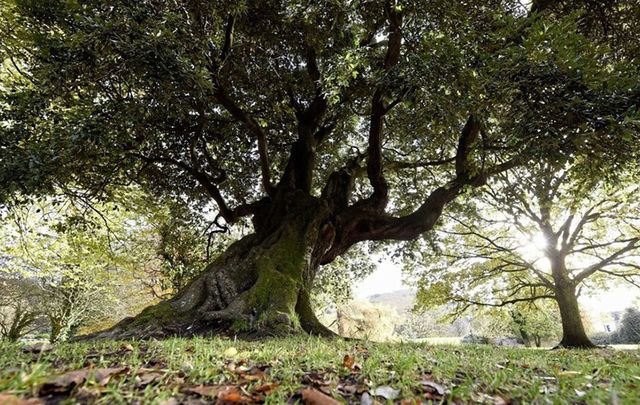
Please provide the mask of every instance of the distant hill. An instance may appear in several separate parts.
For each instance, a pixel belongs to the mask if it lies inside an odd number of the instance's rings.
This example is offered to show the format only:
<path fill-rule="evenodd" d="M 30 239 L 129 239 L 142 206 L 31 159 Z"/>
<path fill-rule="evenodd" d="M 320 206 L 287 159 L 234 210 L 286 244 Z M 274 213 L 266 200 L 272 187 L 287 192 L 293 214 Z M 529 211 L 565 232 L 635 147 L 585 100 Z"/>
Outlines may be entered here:
<path fill-rule="evenodd" d="M 414 304 L 416 295 L 416 291 L 412 289 L 404 289 L 391 292 L 372 295 L 366 298 L 367 300 L 373 303 L 381 304 L 393 308 L 400 314 L 402 314 L 410 312 Z"/>

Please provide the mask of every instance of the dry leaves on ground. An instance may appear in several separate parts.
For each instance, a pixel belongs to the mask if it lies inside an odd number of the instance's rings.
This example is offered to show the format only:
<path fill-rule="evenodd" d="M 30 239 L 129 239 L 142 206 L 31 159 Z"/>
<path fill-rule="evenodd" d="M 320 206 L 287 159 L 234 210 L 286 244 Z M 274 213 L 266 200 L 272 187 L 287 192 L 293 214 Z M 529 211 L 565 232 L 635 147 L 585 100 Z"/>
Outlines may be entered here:
<path fill-rule="evenodd" d="M 301 394 L 303 404 L 308 405 L 341 405 L 342 403 L 336 400 L 322 392 L 316 389 L 312 388 L 305 388 L 300 391 L 300 396 Z"/>

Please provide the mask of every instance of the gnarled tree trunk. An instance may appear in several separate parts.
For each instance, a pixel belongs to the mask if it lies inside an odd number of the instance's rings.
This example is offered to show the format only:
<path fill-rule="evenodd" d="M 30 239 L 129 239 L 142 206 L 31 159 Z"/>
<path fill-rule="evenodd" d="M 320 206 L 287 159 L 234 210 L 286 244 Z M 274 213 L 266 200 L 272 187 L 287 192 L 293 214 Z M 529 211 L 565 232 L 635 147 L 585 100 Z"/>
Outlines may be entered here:
<path fill-rule="evenodd" d="M 310 291 L 321 257 L 329 247 L 332 229 L 328 224 L 329 210 L 325 200 L 300 193 L 294 193 L 278 205 L 277 213 L 270 209 L 263 219 L 267 224 L 261 226 L 265 231 L 247 236 L 233 244 L 196 279 L 174 298 L 146 309 L 136 317 L 125 319 L 110 330 L 99 333 L 96 337 L 141 337 L 200 334 L 223 329 L 240 332 L 275 334 L 303 331 L 314 334 L 329 335 L 333 333 L 317 320 L 311 306 Z"/>
<path fill-rule="evenodd" d="M 230 327 L 236 331 L 247 331 L 269 334 L 302 331 L 323 335 L 335 335 L 319 322 L 311 308 L 310 294 L 316 272 L 320 265 L 329 263 L 359 242 L 383 240 L 410 240 L 433 228 L 445 206 L 459 195 L 465 186 L 478 187 L 486 182 L 487 173 L 470 176 L 468 144 L 479 137 L 479 128 L 472 116 L 462 132 L 456 160 L 457 179 L 433 190 L 416 210 L 405 216 L 394 216 L 384 212 L 388 201 L 385 180 L 372 181 L 374 190 L 371 197 L 350 203 L 359 164 L 358 158 L 329 175 L 320 197 L 312 196 L 312 170 L 315 159 L 315 138 L 303 125 L 300 130 L 302 135 L 294 145 L 289 162 L 277 187 L 265 184 L 269 196 L 254 203 L 231 210 L 221 203 L 221 215 L 231 223 L 240 216 L 252 215 L 256 232 L 233 244 L 195 280 L 174 298 L 144 310 L 140 315 L 124 320 L 111 329 L 92 336 L 112 338 L 201 334 Z M 512 163 L 500 165 L 496 172 L 506 170 Z M 379 174 L 375 164 L 367 168 Z M 214 186 L 213 195 L 220 197 Z"/>

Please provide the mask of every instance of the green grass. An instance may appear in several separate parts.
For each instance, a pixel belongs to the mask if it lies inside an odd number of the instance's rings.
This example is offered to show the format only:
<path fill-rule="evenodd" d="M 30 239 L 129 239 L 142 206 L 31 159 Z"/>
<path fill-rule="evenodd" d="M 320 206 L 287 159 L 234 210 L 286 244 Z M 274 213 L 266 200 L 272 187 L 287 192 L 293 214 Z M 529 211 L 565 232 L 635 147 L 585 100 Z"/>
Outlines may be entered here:
<path fill-rule="evenodd" d="M 237 385 L 249 393 L 259 384 L 275 382 L 278 386 L 266 396 L 265 403 L 284 404 L 303 387 L 320 382 L 326 383 L 323 389 L 342 402 L 360 403 L 359 393 L 385 385 L 401 390 L 397 400 L 426 398 L 420 381 L 430 380 L 445 388 L 444 396 L 433 395 L 439 402 L 458 403 L 532 403 L 640 404 L 640 351 L 603 349 L 591 351 L 543 350 L 481 346 L 433 346 L 426 343 L 372 343 L 300 337 L 249 342 L 224 339 L 177 339 L 143 342 L 102 342 L 61 344 L 49 353 L 25 353 L 18 344 L 0 343 L 0 392 L 21 397 L 36 397 L 41 394 L 43 385 L 57 375 L 84 368 L 129 367 L 103 385 L 93 379 L 90 374 L 87 380 L 65 392 L 59 392 L 47 400 L 62 400 L 66 403 L 85 402 L 103 404 L 131 403 L 139 399 L 142 403 L 173 404 L 200 397 L 195 393 L 185 393 L 186 387 L 218 385 Z M 232 367 L 244 365 L 267 369 L 267 374 L 249 382 Z M 351 370 L 343 366 L 343 357 L 348 354 L 355 357 L 356 366 Z M 139 382 L 157 368 L 159 377 L 147 384 Z"/>

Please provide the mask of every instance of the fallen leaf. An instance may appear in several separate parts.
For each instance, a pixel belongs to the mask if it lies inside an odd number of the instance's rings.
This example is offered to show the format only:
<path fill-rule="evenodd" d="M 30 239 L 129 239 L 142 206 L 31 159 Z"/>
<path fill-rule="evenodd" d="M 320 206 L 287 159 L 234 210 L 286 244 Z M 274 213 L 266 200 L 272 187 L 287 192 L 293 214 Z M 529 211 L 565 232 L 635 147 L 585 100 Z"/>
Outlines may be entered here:
<path fill-rule="evenodd" d="M 355 363 L 355 357 L 348 354 L 346 354 L 343 359 L 343 365 L 345 368 L 352 369 Z"/>
<path fill-rule="evenodd" d="M 388 386 L 380 386 L 376 388 L 375 388 L 372 393 L 375 396 L 379 396 L 384 398 L 388 400 L 395 400 L 399 395 L 401 391 L 398 389 L 393 389 L 392 387 Z"/>
<path fill-rule="evenodd" d="M 404 399 L 398 404 L 403 405 L 422 405 L 423 403 L 421 399 Z"/>
<path fill-rule="evenodd" d="M 343 393 L 347 395 L 353 395 L 357 393 L 358 391 L 358 386 L 355 384 L 340 384 L 339 386 L 338 384 L 338 389 Z"/>
<path fill-rule="evenodd" d="M 302 400 L 303 404 L 308 405 L 339 405 L 342 403 L 316 389 L 310 388 L 306 388 L 301 390 Z"/>
<path fill-rule="evenodd" d="M 193 387 L 188 387 L 183 389 L 182 392 L 188 394 L 196 394 L 201 396 L 210 397 L 216 397 L 223 387 L 217 386 L 210 386 L 200 385 Z"/>
<path fill-rule="evenodd" d="M 237 387 L 229 386 L 223 389 L 218 393 L 217 400 L 217 404 L 228 404 L 249 403 L 253 402 L 251 398 L 247 396 L 242 394 L 240 390 Z"/>
<path fill-rule="evenodd" d="M 158 370 L 146 370 L 142 369 L 138 374 L 135 379 L 136 381 L 135 386 L 141 388 L 160 380 L 164 377 L 165 373 Z"/>
<path fill-rule="evenodd" d="M 493 404 L 496 405 L 509 405 L 511 404 L 511 400 L 508 399 L 501 395 L 495 395 L 493 399 Z"/>
<path fill-rule="evenodd" d="M 102 386 L 106 386 L 108 384 L 112 377 L 127 372 L 128 368 L 123 367 L 121 368 L 108 368 L 98 369 L 94 370 L 94 378 L 97 383 Z"/>
<path fill-rule="evenodd" d="M 420 383 L 425 391 L 437 394 L 438 395 L 442 396 L 445 394 L 445 390 L 443 386 L 432 381 L 428 380 L 424 380 Z"/>
<path fill-rule="evenodd" d="M 277 383 L 265 383 L 267 384 L 262 384 L 255 387 L 254 386 L 253 392 L 265 394 L 269 393 L 279 386 L 278 385 Z"/>
<path fill-rule="evenodd" d="M 317 387 L 328 386 L 332 385 L 333 381 L 327 378 L 327 373 L 313 372 L 308 372 L 303 375 L 302 380 L 304 384 L 313 386 Z"/>
<path fill-rule="evenodd" d="M 43 403 L 40 399 L 23 399 L 12 395 L 0 394 L 0 404 L 7 405 L 42 405 Z"/>
<path fill-rule="evenodd" d="M 178 405 L 182 403 L 177 399 L 173 397 L 171 397 L 164 400 L 160 400 L 162 401 L 158 402 L 158 405 Z"/>
<path fill-rule="evenodd" d="M 374 403 L 374 402 L 371 396 L 368 392 L 364 392 L 361 398 L 360 405 L 373 405 Z"/>
<path fill-rule="evenodd" d="M 123 351 L 132 352 L 134 351 L 134 347 L 130 344 L 128 343 L 121 345 L 121 348 Z"/>
<path fill-rule="evenodd" d="M 71 371 L 57 376 L 51 380 L 43 384 L 40 388 L 39 392 L 42 397 L 53 393 L 65 393 L 70 391 L 75 387 L 83 383 L 86 379 L 90 369 L 80 369 L 82 370 Z"/>
<path fill-rule="evenodd" d="M 244 373 L 240 373 L 241 377 L 242 377 L 248 381 L 255 381 L 264 380 L 266 377 L 266 373 L 258 368 L 256 367 L 252 367 L 248 372 Z"/>
<path fill-rule="evenodd" d="M 78 401 L 78 403 L 94 403 L 99 396 L 104 392 L 104 387 L 93 387 L 89 388 L 84 386 L 80 386 L 73 394 L 74 399 Z"/>

